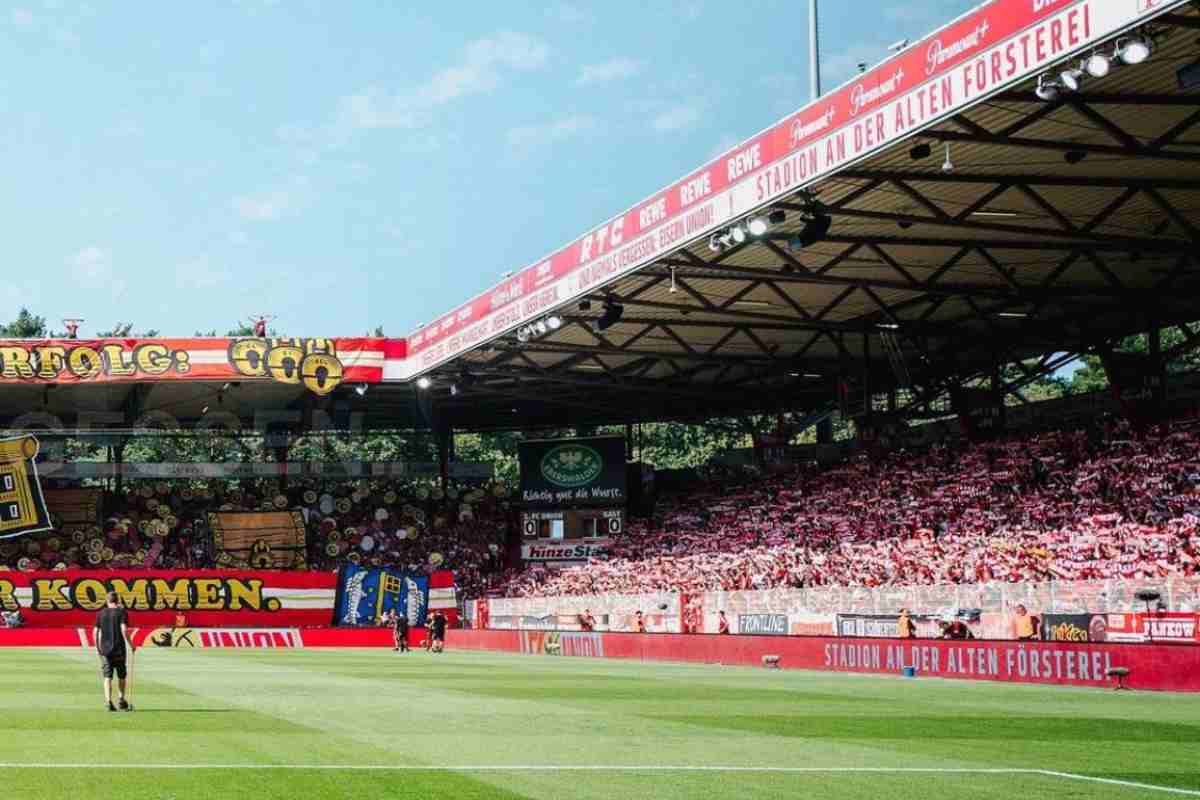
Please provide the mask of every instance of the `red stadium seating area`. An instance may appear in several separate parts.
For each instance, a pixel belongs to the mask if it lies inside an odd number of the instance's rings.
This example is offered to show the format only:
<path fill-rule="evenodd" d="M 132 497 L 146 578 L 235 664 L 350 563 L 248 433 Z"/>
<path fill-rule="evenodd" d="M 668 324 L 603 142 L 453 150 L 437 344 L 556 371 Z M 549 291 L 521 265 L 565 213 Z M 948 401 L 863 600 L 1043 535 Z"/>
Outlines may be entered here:
<path fill-rule="evenodd" d="M 529 570 L 509 577 L 508 596 L 556 596 L 769 589 L 780 587 L 916 585 L 1002 581 L 1084 580 L 1110 578 L 1138 579 L 1197 574 L 1200 555 L 1200 422 L 1184 418 L 1138 432 L 1122 421 L 1097 421 L 1087 430 L 1027 433 L 984 444 L 956 443 L 918 453 L 901 451 L 877 458 L 860 457 L 830 470 L 807 469 L 737 484 L 714 481 L 659 503 L 660 514 L 652 525 L 630 524 L 628 534 L 613 545 L 611 559 L 558 570 Z"/>

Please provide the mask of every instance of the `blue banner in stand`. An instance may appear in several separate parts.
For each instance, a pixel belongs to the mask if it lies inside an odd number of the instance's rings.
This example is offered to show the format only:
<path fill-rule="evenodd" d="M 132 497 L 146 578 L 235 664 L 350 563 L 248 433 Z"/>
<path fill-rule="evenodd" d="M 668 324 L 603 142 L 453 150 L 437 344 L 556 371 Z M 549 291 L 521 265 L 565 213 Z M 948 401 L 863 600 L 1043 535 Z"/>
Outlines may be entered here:
<path fill-rule="evenodd" d="M 335 613 L 336 625 L 361 626 L 378 625 L 386 613 L 394 609 L 407 617 L 413 627 L 424 626 L 428 608 L 429 578 L 381 568 L 366 568 L 346 563 L 339 572 Z"/>

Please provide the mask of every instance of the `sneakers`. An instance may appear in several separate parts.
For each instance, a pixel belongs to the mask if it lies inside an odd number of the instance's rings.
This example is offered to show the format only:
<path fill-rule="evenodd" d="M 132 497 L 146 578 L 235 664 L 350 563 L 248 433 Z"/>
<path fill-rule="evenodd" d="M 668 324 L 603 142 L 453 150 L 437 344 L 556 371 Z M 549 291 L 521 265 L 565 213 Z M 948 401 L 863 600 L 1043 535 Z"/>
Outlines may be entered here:
<path fill-rule="evenodd" d="M 127 701 L 123 698 L 121 698 L 118 703 L 118 708 L 123 711 L 128 711 L 130 707 Z"/>
<path fill-rule="evenodd" d="M 108 702 L 106 705 L 108 711 L 110 712 L 114 712 L 118 709 L 114 706 L 112 702 Z"/>

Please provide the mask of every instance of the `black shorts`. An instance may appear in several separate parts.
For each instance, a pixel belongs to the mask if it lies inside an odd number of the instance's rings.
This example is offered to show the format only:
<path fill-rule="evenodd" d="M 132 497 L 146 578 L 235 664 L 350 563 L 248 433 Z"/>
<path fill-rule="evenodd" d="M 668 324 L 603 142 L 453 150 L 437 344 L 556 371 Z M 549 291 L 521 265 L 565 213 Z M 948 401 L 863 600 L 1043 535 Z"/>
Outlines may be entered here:
<path fill-rule="evenodd" d="M 112 657 L 101 655 L 101 670 L 103 678 L 112 678 L 115 674 L 118 679 L 124 680 L 127 674 L 126 669 L 125 653 Z"/>

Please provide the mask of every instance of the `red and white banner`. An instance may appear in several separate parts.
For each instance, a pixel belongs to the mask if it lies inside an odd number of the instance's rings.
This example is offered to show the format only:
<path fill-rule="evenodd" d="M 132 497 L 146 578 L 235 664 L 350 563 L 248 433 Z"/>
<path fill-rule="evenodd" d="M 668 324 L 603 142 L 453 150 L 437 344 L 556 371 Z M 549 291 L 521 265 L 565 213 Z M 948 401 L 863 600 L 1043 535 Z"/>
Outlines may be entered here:
<path fill-rule="evenodd" d="M 915 668 L 917 676 L 1027 683 L 1105 687 L 1116 685 L 1106 672 L 1116 666 L 1130 669 L 1126 684 L 1135 689 L 1200 692 L 1200 648 L 1157 644 L 1136 645 L 1051 642 L 988 642 L 921 640 L 865 640 L 789 637 L 605 633 L 577 634 L 551 632 L 458 630 L 447 632 L 448 649 L 500 651 L 555 656 L 576 656 L 762 666 L 764 656 L 777 657 L 780 668 L 899 675 L 905 666 Z"/>
<path fill-rule="evenodd" d="M 458 626 L 459 621 L 459 613 L 457 605 L 457 592 L 453 570 L 436 570 L 429 577 L 428 611 L 432 613 L 440 611 L 446 616 L 448 627 Z"/>
<path fill-rule="evenodd" d="M 215 570 L 175 571 L 107 571 L 69 570 L 48 572 L 0 572 L 0 611 L 19 611 L 27 626 L 89 627 L 104 604 L 107 591 L 117 591 L 129 612 L 131 625 L 148 629 L 175 625 L 179 614 L 186 619 L 183 626 L 249 628 L 331 625 L 336 591 L 336 572 L 305 571 L 237 571 Z"/>
<path fill-rule="evenodd" d="M 316 394 L 327 394 L 342 383 L 375 383 L 383 381 L 385 371 L 398 372 L 407 352 L 404 340 L 377 338 L 242 338 L 47 340 L 0 340 L 0 383 L 33 384 L 193 381 L 224 381 L 268 380 L 303 386 Z"/>
<path fill-rule="evenodd" d="M 962 17 L 818 101 L 793 114 L 691 174 L 409 336 L 405 377 L 423 372 L 644 265 L 686 243 L 733 222 L 772 201 L 795 192 L 897 142 L 1108 37 L 1174 7 L 1185 5 L 1185 0 L 995 0 Z"/>
<path fill-rule="evenodd" d="M 1166 612 L 1095 615 L 1105 622 L 1102 632 L 1107 641 L 1128 642 L 1164 642 L 1194 644 L 1200 644 L 1200 615 L 1193 613 Z"/>
<path fill-rule="evenodd" d="M 300 648 L 304 646 L 301 630 L 294 628 L 204 628 L 182 627 L 143 627 L 131 628 L 130 636 L 136 648 Z M 78 628 L 79 646 L 90 648 L 95 648 L 94 632 L 93 628 Z"/>
<path fill-rule="evenodd" d="M 214 628 L 140 627 L 130 631 L 135 645 L 148 651 L 165 648 L 247 648 L 362 647 L 393 648 L 393 634 L 390 628 Z M 92 649 L 94 645 L 91 628 L 26 628 L 0 629 L 0 647 L 71 647 Z M 424 628 L 412 628 L 409 637 L 410 644 L 417 646 L 425 634 Z"/>

